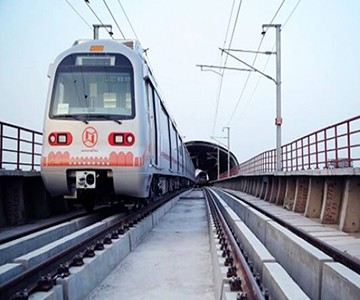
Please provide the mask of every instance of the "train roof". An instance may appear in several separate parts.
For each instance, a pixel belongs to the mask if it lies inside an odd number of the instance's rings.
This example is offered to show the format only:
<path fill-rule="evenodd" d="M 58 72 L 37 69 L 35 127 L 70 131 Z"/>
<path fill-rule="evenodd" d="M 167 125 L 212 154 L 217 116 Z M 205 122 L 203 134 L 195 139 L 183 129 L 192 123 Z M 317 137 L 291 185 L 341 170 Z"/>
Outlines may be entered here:
<path fill-rule="evenodd" d="M 139 41 L 134 39 L 115 39 L 111 40 L 112 39 L 106 41 L 114 41 L 122 44 L 137 52 L 143 57 L 144 50 L 143 49 Z M 103 40 L 85 39 L 79 39 L 74 42 L 73 46 L 75 46 L 88 42 L 101 41 L 105 41 Z"/>

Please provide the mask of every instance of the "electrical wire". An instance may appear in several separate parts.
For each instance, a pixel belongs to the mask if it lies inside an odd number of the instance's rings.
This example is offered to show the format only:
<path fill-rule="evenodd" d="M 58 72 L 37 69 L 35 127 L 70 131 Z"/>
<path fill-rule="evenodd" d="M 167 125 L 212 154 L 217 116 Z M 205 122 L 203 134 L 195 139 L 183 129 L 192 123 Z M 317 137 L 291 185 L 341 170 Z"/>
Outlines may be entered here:
<path fill-rule="evenodd" d="M 251 95 L 247 103 L 244 108 L 240 113 L 241 116 L 245 111 L 249 105 L 258 87 L 260 82 L 263 77 L 261 76 L 259 76 L 259 78 Z M 299 0 L 284 23 L 282 26 L 282 29 L 285 29 L 284 28 L 294 13 L 301 1 L 302 0 Z M 269 56 L 264 66 L 262 71 L 265 72 L 266 69 L 270 59 L 270 56 Z M 283 1 L 280 6 L 273 19 L 271 23 L 273 22 L 276 16 L 284 2 L 285 1 Z M 273 52 L 275 47 L 275 43 L 272 48 L 271 52 Z M 234 111 L 233 113 L 228 123 L 229 124 L 234 114 Z M 236 110 L 237 106 L 236 105 L 235 111 Z M 242 96 L 243 95 L 239 96 L 242 97 Z"/>
<path fill-rule="evenodd" d="M 120 1 L 121 0 L 118 0 L 118 2 L 128 22 L 131 28 L 131 29 L 135 36 L 138 41 L 139 41 L 139 39 L 130 21 L 130 20 L 127 15 Z"/>
<path fill-rule="evenodd" d="M 290 14 L 282 26 L 282 29 L 285 27 L 289 20 L 290 19 L 297 8 L 301 1 L 302 0 L 299 0 Z"/>
<path fill-rule="evenodd" d="M 279 12 L 283 5 L 285 1 L 286 0 L 283 0 L 279 7 L 278 8 L 278 9 L 274 15 L 270 23 L 271 24 L 272 24 Z"/>
<path fill-rule="evenodd" d="M 110 9 L 105 0 L 103 0 L 104 3 L 107 9 L 115 23 L 123 38 L 125 39 L 125 37 L 121 29 L 120 28 L 120 27 L 112 13 Z"/>
<path fill-rule="evenodd" d="M 81 15 L 71 4 L 68 0 L 65 0 L 67 3 L 73 10 L 82 20 L 92 31 L 93 28 L 92 27 Z"/>
<path fill-rule="evenodd" d="M 109 31 L 107 27 L 106 27 L 98 16 L 95 12 L 91 7 L 90 5 L 90 1 L 88 0 L 84 0 L 88 7 L 92 12 L 98 20 L 100 23 L 105 29 L 112 39 L 114 39 L 113 34 L 111 31 Z"/>
<path fill-rule="evenodd" d="M 243 87 L 240 95 L 235 106 L 235 109 L 233 110 L 231 115 L 227 123 L 227 127 L 230 124 L 233 118 L 242 99 L 247 86 L 251 75 L 251 73 L 249 73 L 247 77 Z M 255 56 L 251 64 L 253 66 L 254 66 L 257 60 L 260 49 L 264 40 L 264 38 L 268 28 L 265 30 L 265 34 L 263 34 L 258 46 Z M 285 1 L 286 0 L 283 0 L 281 4 L 280 4 L 271 21 L 270 24 L 271 25 L 274 21 L 279 12 L 283 5 Z"/>
<path fill-rule="evenodd" d="M 245 112 L 249 105 L 251 101 L 254 96 L 257 89 L 261 80 L 264 77 L 259 74 L 257 83 L 256 84 L 253 91 L 246 104 L 242 111 L 239 113 L 239 117 Z M 262 70 L 263 74 L 264 73 L 270 60 L 271 56 L 269 56 Z M 274 49 L 276 44 L 274 44 L 271 51 L 272 53 Z"/>
<path fill-rule="evenodd" d="M 224 75 L 227 62 L 229 54 L 226 54 L 225 60 L 223 65 L 223 69 L 221 71 L 220 79 L 219 79 L 217 95 L 216 102 L 216 106 L 214 120 L 212 134 L 214 136 L 219 106 L 220 101 Z M 231 36 L 228 48 L 231 48 L 235 32 L 236 27 L 242 4 L 242 0 L 239 3 L 239 4 Z M 233 13 L 234 7 L 236 0 L 234 0 L 232 6 L 229 19 L 226 33 L 224 43 L 224 49 L 225 47 L 227 38 Z"/>

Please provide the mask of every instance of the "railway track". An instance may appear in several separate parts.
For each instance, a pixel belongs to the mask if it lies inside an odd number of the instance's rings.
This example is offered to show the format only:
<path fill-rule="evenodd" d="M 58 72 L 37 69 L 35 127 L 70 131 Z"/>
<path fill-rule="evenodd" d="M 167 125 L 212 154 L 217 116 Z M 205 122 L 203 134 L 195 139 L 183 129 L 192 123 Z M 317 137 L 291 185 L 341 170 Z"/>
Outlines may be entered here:
<path fill-rule="evenodd" d="M 72 267 L 79 267 L 84 265 L 84 260 L 90 259 L 101 253 L 107 246 L 115 242 L 130 229 L 180 192 L 169 194 L 154 202 L 133 212 L 107 215 L 102 212 L 101 218 L 96 214 L 60 224 L 33 234 L 39 239 L 28 239 L 24 237 L 1 245 L 2 261 L 0 265 L 0 299 L 26 299 L 31 294 L 41 291 L 48 291 L 56 287 L 57 282 L 70 276 Z M 137 243 L 141 236 L 132 236 L 132 244 Z M 24 250 L 17 256 L 15 248 Z"/>
<path fill-rule="evenodd" d="M 218 253 L 214 260 L 220 265 L 217 276 L 222 277 L 224 283 L 220 290 L 228 290 L 237 292 L 239 299 L 286 299 L 336 299 L 343 295 L 345 299 L 357 299 L 360 292 L 360 286 L 356 283 L 359 278 L 359 261 L 355 258 L 334 248 L 286 222 L 280 218 L 250 203 L 236 197 L 220 189 L 206 188 L 205 192 L 210 204 L 210 209 L 212 213 L 213 224 L 210 228 L 214 236 L 213 251 Z"/>
<path fill-rule="evenodd" d="M 276 218 L 272 219 L 268 213 L 264 214 L 248 203 L 231 195 L 222 189 L 204 188 L 203 192 L 207 201 L 205 207 L 209 211 L 210 252 L 214 274 L 215 299 L 337 299 L 339 293 L 347 299 L 357 299 L 360 292 L 360 285 L 353 282 L 346 276 L 351 272 L 360 279 L 358 274 L 337 261 L 333 257 L 311 244 L 277 222 Z M 26 299 L 29 295 L 41 291 L 58 299 L 83 299 L 133 250 L 166 212 L 176 203 L 177 199 L 182 199 L 182 213 L 188 212 L 191 201 L 205 201 L 199 196 L 200 190 L 196 190 L 188 196 L 184 193 L 180 196 L 171 195 L 152 205 L 127 215 L 116 214 L 86 227 L 52 243 L 12 260 L 12 267 L 22 268 L 19 272 L 5 280 L 0 276 L 0 299 Z M 53 254 L 42 260 L 45 248 Z M 337 277 L 332 281 L 328 279 L 338 270 Z M 55 251 L 55 245 L 63 246 Z M 176 228 L 174 234 L 179 234 Z M 344 268 L 348 271 L 341 273 Z M 141 282 L 135 284 L 142 286 Z"/>

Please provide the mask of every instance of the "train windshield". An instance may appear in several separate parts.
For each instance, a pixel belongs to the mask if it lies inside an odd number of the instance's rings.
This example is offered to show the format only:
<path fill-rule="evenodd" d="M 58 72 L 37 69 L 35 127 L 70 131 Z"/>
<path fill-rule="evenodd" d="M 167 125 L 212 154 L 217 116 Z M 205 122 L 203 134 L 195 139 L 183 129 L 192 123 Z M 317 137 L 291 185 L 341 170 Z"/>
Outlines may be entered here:
<path fill-rule="evenodd" d="M 64 59 L 60 64 L 55 75 L 55 80 L 50 109 L 50 118 L 71 118 L 81 120 L 101 120 L 112 119 L 117 120 L 134 118 L 135 113 L 134 106 L 134 96 L 133 69 L 129 60 L 125 57 L 119 54 L 72 54 Z"/>

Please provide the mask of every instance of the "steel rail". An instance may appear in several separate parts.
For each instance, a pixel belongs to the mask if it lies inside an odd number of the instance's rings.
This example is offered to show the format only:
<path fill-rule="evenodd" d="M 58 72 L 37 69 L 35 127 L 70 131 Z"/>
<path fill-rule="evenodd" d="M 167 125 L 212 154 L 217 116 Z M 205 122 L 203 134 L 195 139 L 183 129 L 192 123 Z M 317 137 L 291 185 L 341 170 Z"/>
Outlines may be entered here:
<path fill-rule="evenodd" d="M 255 299 L 264 300 L 266 299 L 251 270 L 241 250 L 237 240 L 228 225 L 218 205 L 215 197 L 209 189 L 205 187 L 205 197 L 210 205 L 213 209 L 213 211 L 219 220 L 221 224 L 221 226 L 225 232 L 228 241 L 232 250 L 232 253 L 235 257 L 237 261 L 237 266 L 240 267 L 241 273 L 246 284 L 247 290 L 249 292 L 248 299 Z"/>

